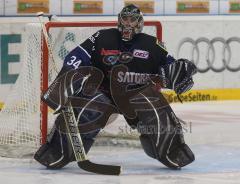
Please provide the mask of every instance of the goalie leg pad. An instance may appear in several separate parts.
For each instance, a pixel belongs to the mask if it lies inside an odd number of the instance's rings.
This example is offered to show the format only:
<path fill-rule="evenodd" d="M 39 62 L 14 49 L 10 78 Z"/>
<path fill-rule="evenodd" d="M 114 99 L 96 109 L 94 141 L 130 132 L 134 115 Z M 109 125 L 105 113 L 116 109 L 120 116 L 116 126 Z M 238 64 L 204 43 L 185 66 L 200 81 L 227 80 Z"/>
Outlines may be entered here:
<path fill-rule="evenodd" d="M 180 121 L 176 116 L 170 106 L 166 102 L 165 105 L 161 105 L 162 101 L 159 101 L 160 104 L 155 103 L 154 106 L 156 108 L 145 110 L 141 110 L 137 111 L 137 116 L 139 120 L 137 127 L 138 132 L 141 134 L 140 139 L 142 146 L 144 150 L 147 155 L 158 160 L 165 165 L 170 168 L 176 169 L 180 168 L 189 164 L 195 160 L 193 152 L 190 149 L 185 143 L 183 135 L 182 128 Z"/>
<path fill-rule="evenodd" d="M 145 153 L 150 157 L 155 159 L 157 158 L 156 155 L 157 157 L 156 149 L 154 145 L 153 143 L 152 145 L 152 141 L 148 135 L 146 135 L 142 134 L 141 136 L 140 134 L 140 141 Z"/>
<path fill-rule="evenodd" d="M 183 143 L 184 144 L 179 145 L 173 150 L 168 154 L 168 156 L 174 163 L 178 163 L 179 167 L 183 167 L 187 165 L 195 160 L 195 157 L 193 153 L 189 147 L 189 146 Z"/>
<path fill-rule="evenodd" d="M 185 166 L 189 164 L 195 160 L 194 155 L 190 148 L 185 144 L 183 137 L 182 130 L 182 128 L 179 123 L 175 128 L 172 124 L 172 127 L 170 131 L 161 132 L 159 137 L 157 134 L 141 134 L 140 136 L 140 140 L 143 148 L 146 154 L 151 157 L 158 160 L 165 165 L 170 168 L 177 169 Z M 163 126 L 161 130 L 167 128 Z M 163 121 L 160 125 L 164 125 Z M 163 120 L 166 121 L 165 117 Z"/>
<path fill-rule="evenodd" d="M 59 169 L 65 166 L 72 161 L 76 160 L 75 159 L 72 148 L 71 143 L 66 133 L 66 129 L 63 116 L 60 114 L 57 118 L 55 122 L 55 125 L 48 136 L 48 140 L 47 143 L 43 144 L 34 155 L 34 159 L 36 160 L 43 165 L 50 169 Z M 92 132 L 90 133 L 81 135 L 83 143 L 86 153 L 89 151 L 91 147 L 94 142 L 94 138 L 97 134 L 99 132 Z"/>
<path fill-rule="evenodd" d="M 60 114 L 55 121 L 55 125 L 48 136 L 48 138 L 47 143 L 43 144 L 35 154 L 34 157 L 37 161 L 48 168 L 53 169 L 58 169 L 63 167 L 69 163 L 73 154 L 72 150 L 69 145 L 71 145 L 67 137 L 64 129 L 60 129 L 60 122 L 62 121 L 62 117 Z"/>
<path fill-rule="evenodd" d="M 67 128 L 66 127 L 64 117 L 60 113 L 55 122 L 55 126 L 51 132 L 48 136 L 48 140 L 46 144 L 42 145 L 39 150 L 35 153 L 34 158 L 43 165 L 47 167 L 47 168 L 56 169 L 62 168 L 70 162 L 75 160 L 75 158 L 72 147 L 71 142 L 66 132 Z M 87 108 L 82 111 L 82 108 L 74 108 L 74 113 L 77 120 L 78 118 L 78 124 L 81 125 L 85 124 L 89 125 L 97 119 L 102 115 L 101 110 L 97 111 Z M 94 129 L 96 130 L 92 130 L 85 133 L 81 133 L 82 143 L 87 154 L 94 142 L 96 137 L 100 130 L 99 128 Z M 96 98 L 96 101 L 111 103 L 111 102 L 104 94 L 100 95 L 97 94 L 99 98 Z M 89 98 L 89 101 L 96 96 L 92 97 L 93 96 L 84 96 L 85 98 Z M 84 95 L 79 94 L 80 97 Z"/>

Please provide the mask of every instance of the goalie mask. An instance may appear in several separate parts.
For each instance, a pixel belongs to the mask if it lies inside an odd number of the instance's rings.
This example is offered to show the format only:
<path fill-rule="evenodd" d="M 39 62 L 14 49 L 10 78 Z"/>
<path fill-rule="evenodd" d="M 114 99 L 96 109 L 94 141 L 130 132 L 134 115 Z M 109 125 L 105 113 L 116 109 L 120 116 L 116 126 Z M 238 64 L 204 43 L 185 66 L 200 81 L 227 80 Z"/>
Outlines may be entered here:
<path fill-rule="evenodd" d="M 130 41 L 134 36 L 135 35 L 142 32 L 143 26 L 144 24 L 143 17 L 142 13 L 139 8 L 132 4 L 123 8 L 121 12 L 118 15 L 118 30 L 120 31 L 122 38 L 122 40 L 126 41 Z"/>

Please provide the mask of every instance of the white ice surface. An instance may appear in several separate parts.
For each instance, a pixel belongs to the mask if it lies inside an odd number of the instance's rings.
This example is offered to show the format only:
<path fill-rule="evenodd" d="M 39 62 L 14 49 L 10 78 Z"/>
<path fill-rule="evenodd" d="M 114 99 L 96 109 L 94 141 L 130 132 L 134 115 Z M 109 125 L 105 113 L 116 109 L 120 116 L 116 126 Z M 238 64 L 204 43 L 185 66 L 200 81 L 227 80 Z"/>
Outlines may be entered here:
<path fill-rule="evenodd" d="M 185 135 L 186 142 L 189 144 L 196 156 L 196 161 L 190 165 L 179 170 L 170 170 L 157 161 L 147 157 L 141 149 L 123 148 L 106 148 L 96 147 L 91 150 L 90 155 L 91 160 L 98 163 L 118 164 L 123 166 L 123 173 L 119 176 L 105 176 L 88 173 L 78 168 L 76 163 L 72 163 L 60 170 L 47 170 L 32 159 L 16 159 L 0 158 L 0 184 L 136 184 L 227 184 L 240 184 L 240 101 L 226 101 L 224 102 L 185 103 L 183 104 L 171 104 L 174 110 L 178 116 L 188 122 Z M 120 119 L 116 126 L 123 120 Z"/>

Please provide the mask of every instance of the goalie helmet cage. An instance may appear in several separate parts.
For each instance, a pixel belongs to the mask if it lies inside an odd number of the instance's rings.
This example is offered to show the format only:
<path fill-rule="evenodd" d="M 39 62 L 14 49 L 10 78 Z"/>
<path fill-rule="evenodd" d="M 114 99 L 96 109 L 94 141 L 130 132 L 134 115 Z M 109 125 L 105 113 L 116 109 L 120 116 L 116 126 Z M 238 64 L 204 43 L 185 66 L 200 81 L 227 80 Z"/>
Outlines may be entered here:
<path fill-rule="evenodd" d="M 15 157 L 20 157 L 34 153 L 41 144 L 46 142 L 48 130 L 51 128 L 54 121 L 55 116 L 53 116 L 51 110 L 45 104 L 40 101 L 40 97 L 43 92 L 47 90 L 48 86 L 55 78 L 62 65 L 64 57 L 75 47 L 80 43 L 89 37 L 98 30 L 113 27 L 117 27 L 117 22 L 109 21 L 100 21 L 96 22 L 49 22 L 45 24 L 46 29 L 49 35 L 51 45 L 54 58 L 54 63 L 49 54 L 48 46 L 45 40 L 39 23 L 31 23 L 26 26 L 26 32 L 23 37 L 24 43 L 24 57 L 20 74 L 12 90 L 4 103 L 4 107 L 0 113 L 0 156 Z M 162 39 L 162 27 L 160 21 L 145 21 L 143 32 L 157 37 L 160 42 Z"/>

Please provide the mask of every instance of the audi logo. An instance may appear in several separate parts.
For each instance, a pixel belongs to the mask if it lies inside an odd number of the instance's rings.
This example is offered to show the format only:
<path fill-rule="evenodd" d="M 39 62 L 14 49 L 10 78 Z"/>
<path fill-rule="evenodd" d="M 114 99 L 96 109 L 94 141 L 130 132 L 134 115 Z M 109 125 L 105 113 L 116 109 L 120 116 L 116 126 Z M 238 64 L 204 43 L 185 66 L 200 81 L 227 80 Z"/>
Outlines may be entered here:
<path fill-rule="evenodd" d="M 211 70 L 215 72 L 222 72 L 225 70 L 231 71 L 232 72 L 236 72 L 240 71 L 240 65 L 236 66 L 233 66 L 233 61 L 238 61 L 240 57 L 240 38 L 238 37 L 232 37 L 226 40 L 224 38 L 220 37 L 216 37 L 210 40 L 210 39 L 203 37 L 201 37 L 195 40 L 191 38 L 187 37 L 180 41 L 180 42 L 177 49 L 177 58 L 180 58 L 180 53 L 183 53 L 183 48 L 187 47 L 188 52 L 190 52 L 190 55 L 188 59 L 193 62 L 197 66 L 198 72 L 203 73 L 207 72 L 207 71 Z M 203 63 L 200 67 L 200 61 L 204 60 L 199 58 L 205 58 L 203 59 L 207 62 L 206 63 L 203 67 Z M 238 44 L 238 50 L 233 48 L 233 43 Z M 235 52 L 235 57 L 237 56 L 239 57 L 233 59 L 233 52 Z M 204 44 L 208 45 L 205 48 L 201 46 L 200 45 Z M 220 51 L 218 47 L 216 46 L 220 44 L 221 44 L 221 46 Z M 221 60 L 221 65 L 220 66 L 216 64 L 220 62 L 219 60 Z M 188 56 L 182 56 L 186 58 Z"/>

